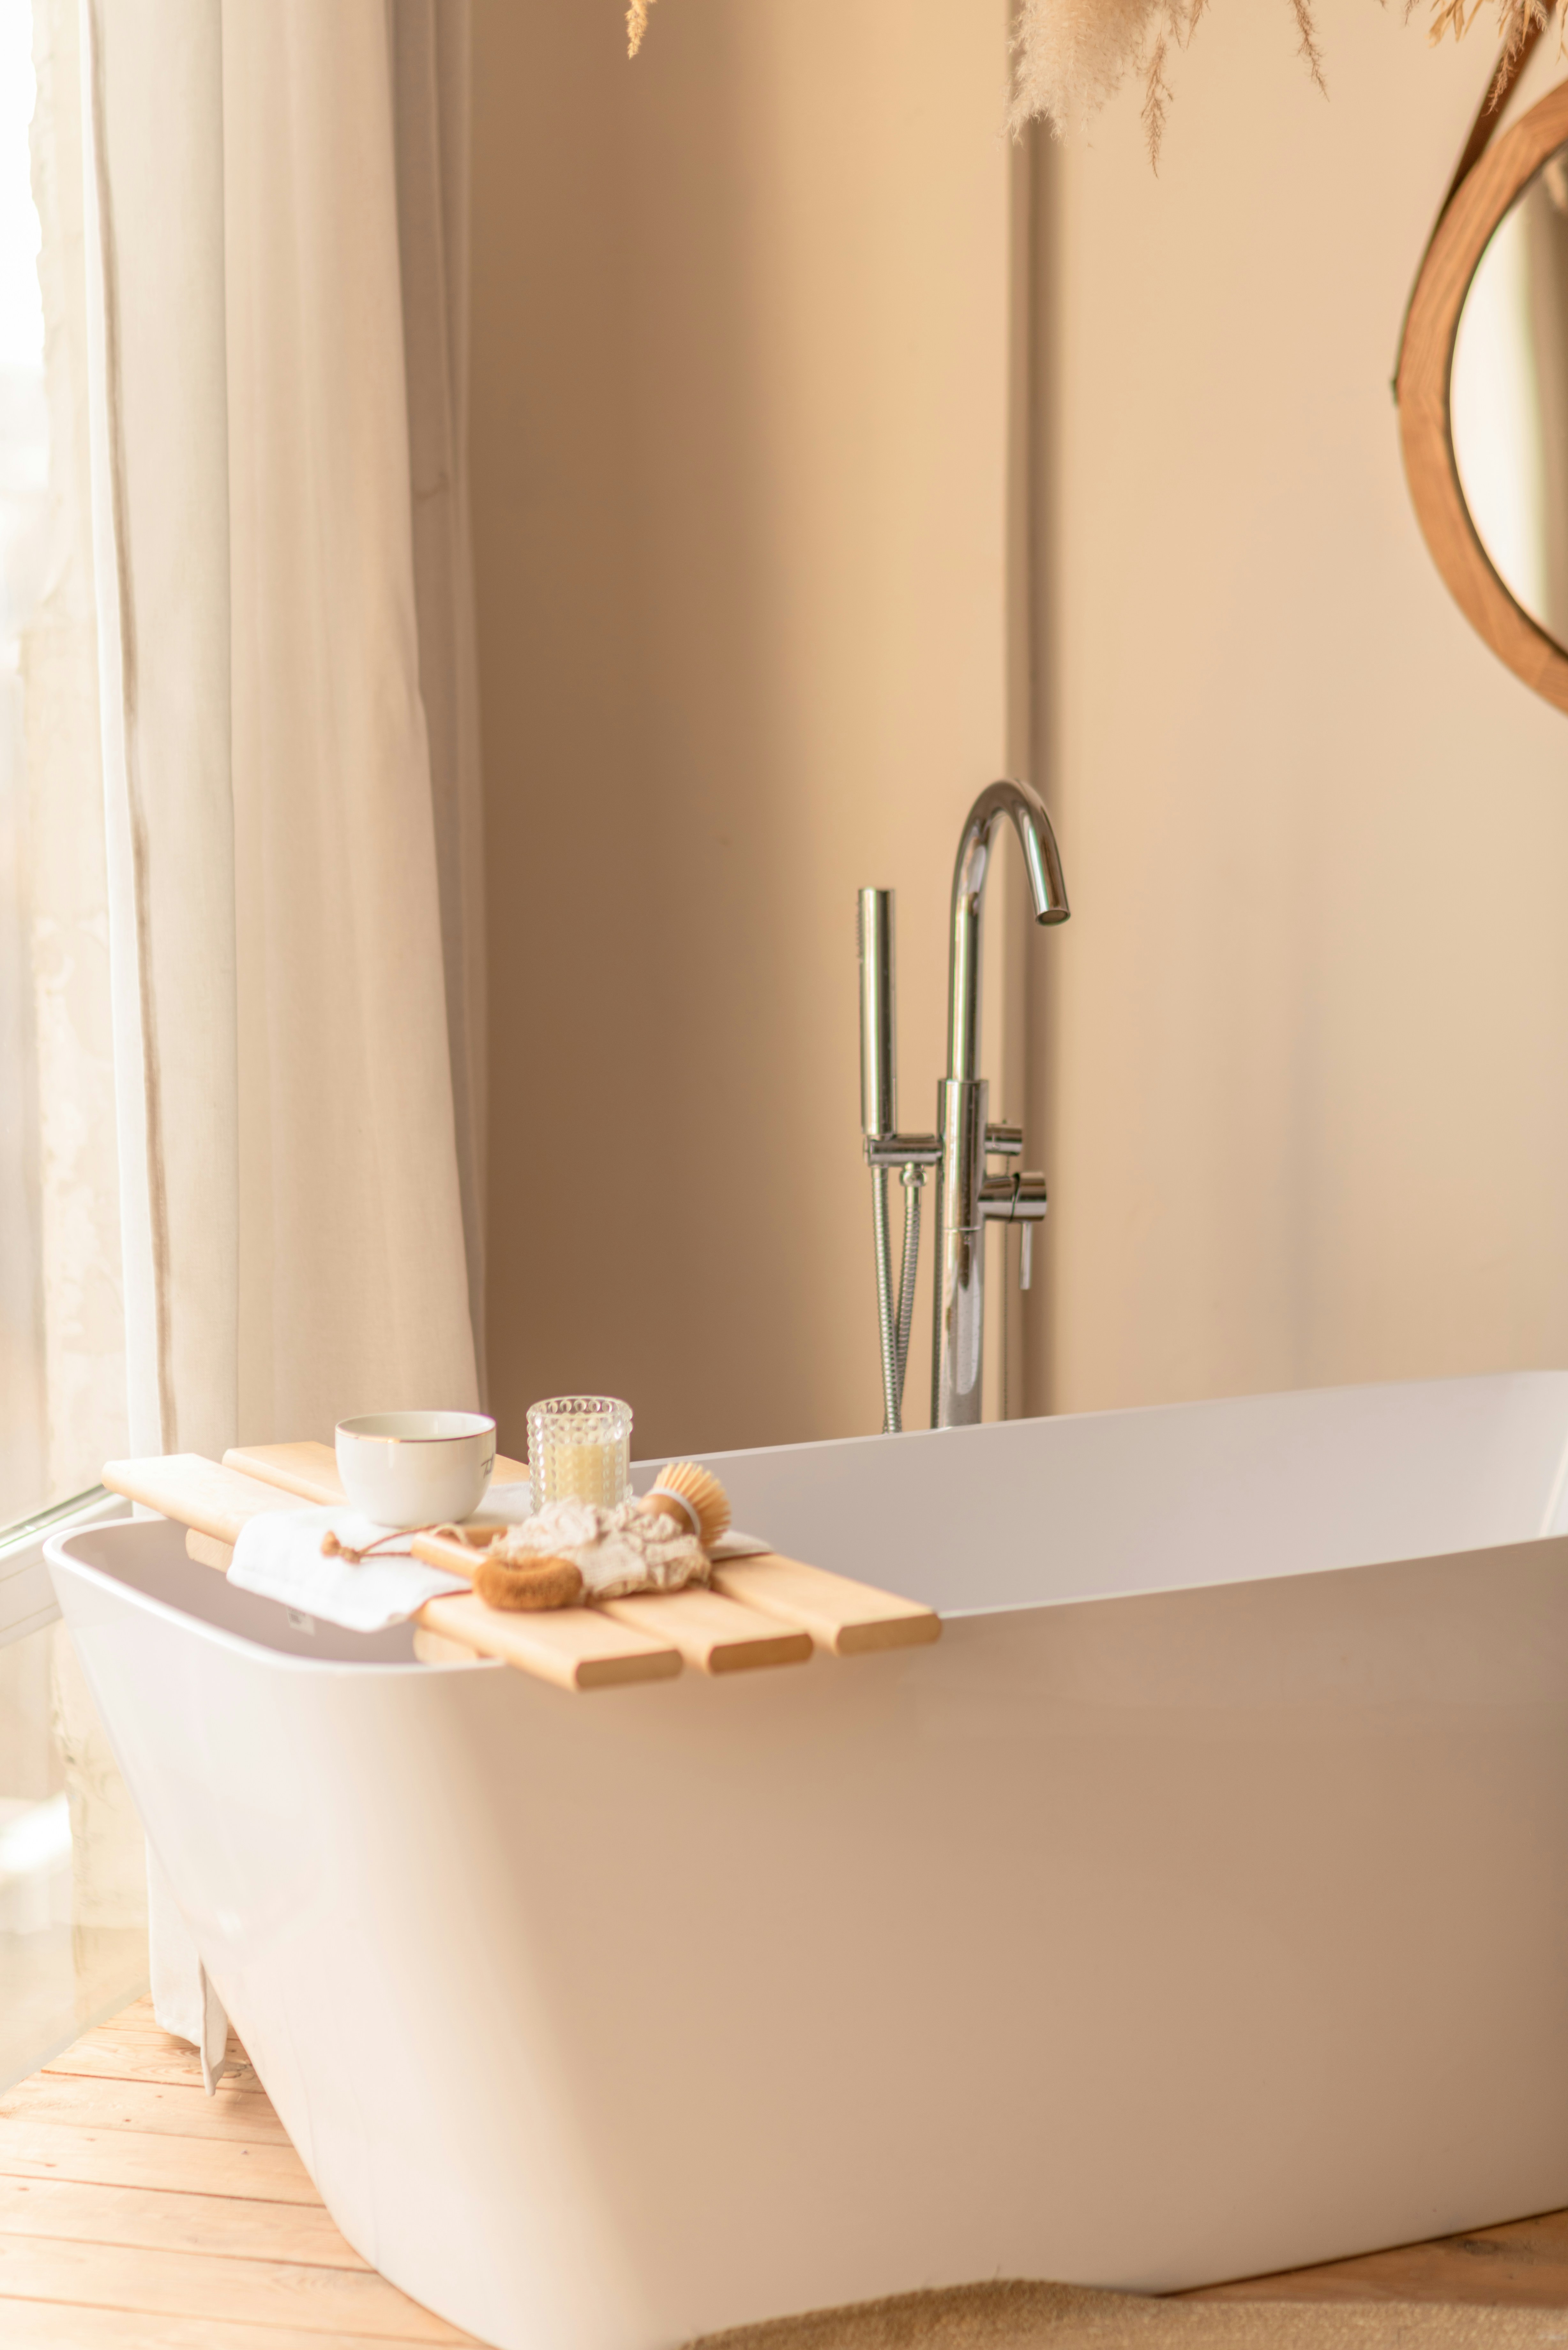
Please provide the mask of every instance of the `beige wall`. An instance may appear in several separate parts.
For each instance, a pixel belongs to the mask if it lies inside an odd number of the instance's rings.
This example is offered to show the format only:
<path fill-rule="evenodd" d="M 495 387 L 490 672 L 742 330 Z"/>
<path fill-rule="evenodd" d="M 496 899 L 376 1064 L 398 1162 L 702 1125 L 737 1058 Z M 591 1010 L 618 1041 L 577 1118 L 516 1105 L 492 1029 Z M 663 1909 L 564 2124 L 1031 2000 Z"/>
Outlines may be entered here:
<path fill-rule="evenodd" d="M 1034 1393 L 1060 1409 L 1568 1360 L 1568 729 L 1491 658 L 1452 605 L 1424 550 L 1405 491 L 1388 384 L 1410 280 L 1492 59 L 1486 32 L 1434 54 L 1417 26 L 1365 0 L 1317 0 L 1332 102 L 1315 96 L 1293 58 L 1288 12 L 1236 5 L 1210 12 L 1184 58 L 1159 180 L 1140 161 L 1135 112 L 1124 106 L 1062 159 L 1055 187 L 1052 777 L 1074 899 L 1035 1073 L 1054 1072 L 1054 1278 Z"/>
<path fill-rule="evenodd" d="M 928 1125 L 940 1058 L 945 898 L 961 811 L 1005 754 L 1010 159 L 999 135 L 1004 0 L 662 0 L 637 65 L 626 64 L 615 0 L 480 0 L 476 21 L 472 432 L 492 930 L 491 1374 L 503 1439 L 520 1450 L 530 1399 L 582 1384 L 634 1400 L 639 1450 L 798 1439 L 878 1424 L 867 1183 L 858 1155 L 854 898 L 865 881 L 899 889 L 906 1118 Z"/>
<path fill-rule="evenodd" d="M 1033 974 L 1027 1110 L 1053 1183 L 1047 1277 L 1031 1305 L 1028 1397 L 1054 1409 L 1568 1358 L 1568 734 L 1470 635 L 1428 564 L 1406 499 L 1387 382 L 1409 281 L 1490 59 L 1483 35 L 1438 53 L 1373 0 L 1317 0 L 1332 102 L 1302 75 L 1286 10 L 1215 9 L 1184 57 L 1159 179 L 1142 157 L 1135 101 L 1039 163 L 1033 263 L 1012 213 L 1020 167 L 997 137 L 1005 35 L 1002 0 L 659 0 L 643 58 L 626 66 L 611 5 L 478 0 L 473 442 L 492 899 L 492 1387 L 507 1442 L 534 1395 L 581 1384 L 630 1395 L 644 1451 L 843 1433 L 877 1424 L 867 1191 L 857 1150 L 852 895 L 867 879 L 899 889 L 905 1123 L 925 1125 L 940 1057 L 946 899 L 955 828 L 971 790 L 1026 745 L 1020 635 L 1033 616 L 1039 775 L 1057 818 L 1075 919 L 1043 941 L 1012 941 Z M 1039 556 L 1031 591 L 1018 563 L 1030 473 Z M 923 1296 L 910 1395 L 924 1419 Z"/>

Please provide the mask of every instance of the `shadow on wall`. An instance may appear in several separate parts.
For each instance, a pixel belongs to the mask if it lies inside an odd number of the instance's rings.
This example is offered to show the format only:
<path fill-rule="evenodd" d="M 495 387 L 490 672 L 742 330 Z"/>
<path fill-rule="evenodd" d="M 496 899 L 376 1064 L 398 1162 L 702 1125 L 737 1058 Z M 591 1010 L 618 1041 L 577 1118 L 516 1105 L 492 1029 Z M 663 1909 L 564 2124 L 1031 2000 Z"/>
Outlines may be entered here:
<path fill-rule="evenodd" d="M 488 795 L 493 1061 L 490 1265 L 493 1400 L 514 1443 L 535 1394 L 585 1387 L 635 1399 L 640 1449 L 659 1448 L 659 1391 L 684 1386 L 707 1443 L 732 1436 L 743 1376 L 732 1348 L 757 1322 L 753 1254 L 769 1223 L 790 1217 L 782 1090 L 752 1049 L 764 1025 L 787 855 L 775 817 L 786 786 L 783 717 L 760 624 L 766 590 L 757 337 L 749 316 L 732 18 L 709 7 L 629 73 L 612 18 L 577 5 L 479 12 L 476 65 L 474 473 Z M 769 1300 L 768 1341 L 788 1366 L 805 1336 L 784 1301 Z M 699 1344 L 726 1364 L 711 1393 L 695 1369 Z M 713 1328 L 720 1298 L 733 1299 L 739 1330 Z M 680 142 L 663 90 L 678 74 Z"/>
<path fill-rule="evenodd" d="M 1008 160 L 997 133 L 1005 52 L 1002 22 L 954 26 L 945 0 L 882 1 L 853 25 L 821 0 L 784 15 L 680 0 L 628 68 L 614 13 L 556 0 L 524 10 L 481 0 L 475 15 L 472 465 L 491 895 L 490 1367 L 503 1442 L 521 1450 L 525 1406 L 541 1394 L 587 1387 L 633 1401 L 639 1453 L 857 1432 L 878 1424 L 869 1211 L 858 1147 L 854 901 L 864 880 L 896 882 L 908 940 L 902 1045 L 911 1073 L 940 1066 L 942 912 L 958 818 L 1002 754 Z"/>

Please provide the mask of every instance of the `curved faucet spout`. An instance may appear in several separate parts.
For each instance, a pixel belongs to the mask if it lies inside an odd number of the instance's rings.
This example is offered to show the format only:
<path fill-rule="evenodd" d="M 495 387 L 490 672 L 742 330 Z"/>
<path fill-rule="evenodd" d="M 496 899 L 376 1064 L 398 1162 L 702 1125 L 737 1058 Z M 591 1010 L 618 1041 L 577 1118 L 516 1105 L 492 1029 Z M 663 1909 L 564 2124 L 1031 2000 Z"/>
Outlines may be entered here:
<path fill-rule="evenodd" d="M 981 922 L 991 845 L 996 825 L 1002 816 L 1011 816 L 1021 844 L 1035 920 L 1044 925 L 1067 920 L 1069 909 L 1056 842 L 1046 809 L 1031 785 L 1004 778 L 987 786 L 973 802 L 961 837 L 953 882 L 948 1067 L 950 1080 L 971 1080 L 978 1078 L 981 978 Z"/>

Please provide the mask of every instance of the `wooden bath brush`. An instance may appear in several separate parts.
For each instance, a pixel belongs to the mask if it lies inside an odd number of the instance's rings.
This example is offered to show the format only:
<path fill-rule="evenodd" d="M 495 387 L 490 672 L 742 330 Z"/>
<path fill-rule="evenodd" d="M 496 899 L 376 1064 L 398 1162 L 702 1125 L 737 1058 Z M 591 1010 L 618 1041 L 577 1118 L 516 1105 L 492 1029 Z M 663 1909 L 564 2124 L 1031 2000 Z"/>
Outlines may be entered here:
<path fill-rule="evenodd" d="M 663 1514 L 686 1526 L 705 1551 L 729 1530 L 732 1517 L 728 1497 L 720 1481 L 697 1462 L 679 1461 L 660 1471 L 651 1490 L 635 1504 L 641 1513 Z"/>

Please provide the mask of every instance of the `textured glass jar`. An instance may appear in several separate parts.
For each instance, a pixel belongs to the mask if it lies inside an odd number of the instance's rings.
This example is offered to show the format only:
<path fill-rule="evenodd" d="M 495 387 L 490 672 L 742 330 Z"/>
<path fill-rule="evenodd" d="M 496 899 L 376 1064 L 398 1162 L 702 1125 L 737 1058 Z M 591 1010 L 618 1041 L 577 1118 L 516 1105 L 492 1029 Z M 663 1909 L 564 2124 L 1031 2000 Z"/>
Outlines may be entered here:
<path fill-rule="evenodd" d="M 575 1498 L 613 1508 L 630 1495 L 629 1451 L 633 1416 L 630 1405 L 611 1397 L 566 1396 L 537 1402 L 528 1411 L 528 1457 L 535 1508 L 556 1500 Z"/>

